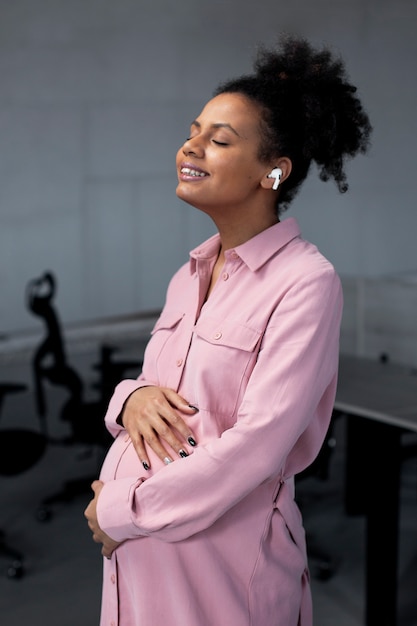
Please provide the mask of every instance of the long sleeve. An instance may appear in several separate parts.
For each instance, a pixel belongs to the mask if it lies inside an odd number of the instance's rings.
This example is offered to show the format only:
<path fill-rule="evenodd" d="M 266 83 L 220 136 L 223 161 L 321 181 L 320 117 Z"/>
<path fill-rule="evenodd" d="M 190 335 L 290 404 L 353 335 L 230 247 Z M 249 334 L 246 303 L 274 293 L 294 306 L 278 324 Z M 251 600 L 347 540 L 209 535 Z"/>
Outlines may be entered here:
<path fill-rule="evenodd" d="M 168 542 L 181 540 L 207 528 L 265 481 L 284 479 L 306 467 L 315 457 L 325 436 L 331 413 L 336 389 L 339 333 L 342 304 L 340 282 L 330 264 L 306 273 L 305 277 L 296 281 L 282 296 L 269 318 L 260 341 L 260 348 L 237 409 L 235 423 L 218 437 L 199 446 L 190 457 L 176 461 L 146 480 L 133 476 L 106 482 L 99 498 L 98 513 L 100 526 L 116 540 L 150 535 Z M 129 394 L 144 381 L 123 381 L 115 391 L 106 420 L 112 424 Z M 228 389 L 218 389 L 219 394 L 226 393 Z M 233 368 L 233 359 L 228 365 Z"/>

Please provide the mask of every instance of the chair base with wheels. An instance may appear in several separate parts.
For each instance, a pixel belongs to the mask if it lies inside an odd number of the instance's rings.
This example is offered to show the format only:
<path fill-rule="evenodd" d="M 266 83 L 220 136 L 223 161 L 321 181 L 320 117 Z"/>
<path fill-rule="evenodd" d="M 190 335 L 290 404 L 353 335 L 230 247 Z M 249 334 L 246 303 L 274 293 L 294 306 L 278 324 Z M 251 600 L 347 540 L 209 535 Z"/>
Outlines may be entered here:
<path fill-rule="evenodd" d="M 10 547 L 6 542 L 5 537 L 5 533 L 2 531 L 0 531 L 0 552 L 1 556 L 6 558 L 8 562 L 5 572 L 8 578 L 13 578 L 17 579 L 22 577 L 24 573 L 24 558 L 22 553 L 14 548 Z"/>

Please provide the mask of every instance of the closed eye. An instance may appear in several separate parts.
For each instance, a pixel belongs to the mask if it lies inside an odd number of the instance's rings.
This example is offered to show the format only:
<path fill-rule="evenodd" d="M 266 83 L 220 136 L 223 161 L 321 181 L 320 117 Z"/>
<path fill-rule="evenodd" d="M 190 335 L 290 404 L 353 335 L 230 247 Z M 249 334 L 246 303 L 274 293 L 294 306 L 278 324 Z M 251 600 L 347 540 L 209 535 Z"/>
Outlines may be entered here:
<path fill-rule="evenodd" d="M 213 140 L 215 139 L 211 140 L 217 145 L 224 146 L 228 146 L 229 144 L 225 142 L 221 142 L 217 140 Z"/>

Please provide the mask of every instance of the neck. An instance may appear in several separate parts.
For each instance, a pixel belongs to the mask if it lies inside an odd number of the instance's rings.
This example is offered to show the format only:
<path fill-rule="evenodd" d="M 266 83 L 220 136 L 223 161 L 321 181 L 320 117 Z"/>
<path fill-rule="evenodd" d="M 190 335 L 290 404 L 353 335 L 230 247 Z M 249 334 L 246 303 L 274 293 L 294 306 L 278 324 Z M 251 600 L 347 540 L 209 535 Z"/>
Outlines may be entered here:
<path fill-rule="evenodd" d="M 279 222 L 278 217 L 274 216 L 275 217 L 263 220 L 258 220 L 253 224 L 246 222 L 228 224 L 222 223 L 216 223 L 217 228 L 221 239 L 221 247 L 219 257 L 224 258 L 224 251 L 241 245 L 255 236 Z"/>

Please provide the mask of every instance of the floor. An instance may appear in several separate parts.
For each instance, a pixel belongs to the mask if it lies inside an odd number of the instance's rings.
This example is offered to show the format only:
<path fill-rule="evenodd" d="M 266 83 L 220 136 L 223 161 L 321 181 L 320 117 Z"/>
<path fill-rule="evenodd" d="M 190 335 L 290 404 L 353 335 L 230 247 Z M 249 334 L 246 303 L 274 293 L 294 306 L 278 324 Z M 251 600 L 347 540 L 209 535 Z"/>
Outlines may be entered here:
<path fill-rule="evenodd" d="M 86 478 L 86 484 L 96 475 L 103 454 L 100 449 L 84 445 L 67 445 L 58 442 L 49 445 L 37 463 L 21 474 L 0 477 L 2 504 L 0 511 L 0 526 L 6 533 L 8 543 L 18 548 L 24 555 L 22 577 L 8 576 L 11 560 L 0 556 L 0 622 L 4 626 L 99 626 L 101 575 L 100 547 L 93 542 L 83 516 L 83 510 L 90 497 L 88 487 L 67 500 L 52 505 L 50 519 L 43 519 L 45 510 L 41 505 L 43 499 L 61 490 L 66 481 Z M 315 615 L 314 626 L 364 626 L 364 519 L 345 516 L 343 503 L 344 459 L 344 424 L 342 419 L 336 423 L 335 442 L 330 464 L 330 473 L 327 480 L 310 477 L 298 483 L 298 498 L 304 517 L 311 553 L 317 549 L 328 552 L 335 566 L 334 574 L 325 580 L 319 563 L 311 558 L 312 586 Z M 417 458 L 411 458 L 404 463 L 402 472 L 398 626 L 417 626 Z M 25 353 L 4 355 L 0 353 L 0 381 L 19 381 L 28 385 L 27 391 L 8 395 L 1 406 L 0 429 L 19 427 L 35 430 L 39 427 L 31 381 L 30 359 Z M 83 350 L 78 346 L 70 356 L 72 363 L 83 376 L 93 397 L 97 366 L 97 351 L 90 348 Z M 59 391 L 52 387 L 48 393 L 48 432 L 54 439 L 59 440 L 69 434 L 68 425 L 59 418 L 59 408 L 63 400 Z M 133 340 L 119 337 L 120 357 L 135 358 L 139 349 Z M 14 455 L 25 455 L 26 451 L 19 447 Z"/>

